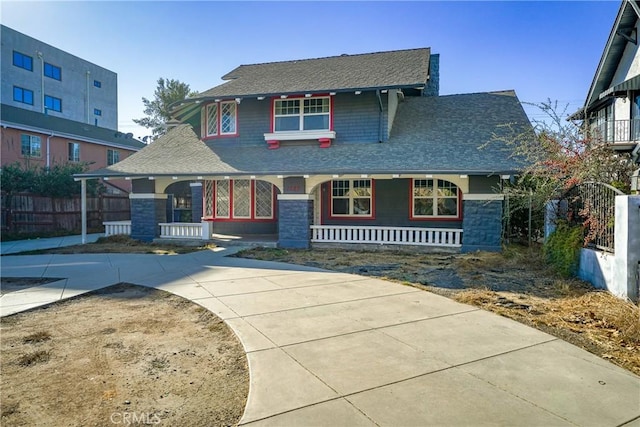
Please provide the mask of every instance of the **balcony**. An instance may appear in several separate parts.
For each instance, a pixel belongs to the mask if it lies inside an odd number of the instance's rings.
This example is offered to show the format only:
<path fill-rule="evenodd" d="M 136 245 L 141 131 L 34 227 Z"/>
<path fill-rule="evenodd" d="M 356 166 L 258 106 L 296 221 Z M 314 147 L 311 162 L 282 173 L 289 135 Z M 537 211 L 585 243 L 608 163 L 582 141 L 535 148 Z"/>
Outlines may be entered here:
<path fill-rule="evenodd" d="M 593 128 L 597 137 L 607 144 L 611 144 L 614 149 L 622 151 L 632 150 L 640 140 L 640 118 L 628 120 L 612 120 L 597 124 Z"/>

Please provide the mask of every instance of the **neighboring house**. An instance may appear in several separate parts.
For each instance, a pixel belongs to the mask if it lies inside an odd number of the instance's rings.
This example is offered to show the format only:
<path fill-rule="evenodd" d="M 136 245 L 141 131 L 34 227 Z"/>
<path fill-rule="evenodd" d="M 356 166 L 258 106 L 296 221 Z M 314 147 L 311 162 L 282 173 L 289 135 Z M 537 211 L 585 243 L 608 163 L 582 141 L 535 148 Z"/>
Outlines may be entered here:
<path fill-rule="evenodd" d="M 640 22 L 640 2 L 633 0 L 623 0 L 588 92 L 584 108 L 571 117 L 575 119 L 586 119 L 589 126 L 596 136 L 619 151 L 631 153 L 637 161 L 640 148 L 640 56 L 638 33 Z"/>
<path fill-rule="evenodd" d="M 0 66 L 2 77 L 0 92 L 0 122 L 2 129 L 1 165 L 17 162 L 38 166 L 50 166 L 56 163 L 77 162 L 88 162 L 91 169 L 99 169 L 118 162 L 144 146 L 141 142 L 117 131 L 117 74 L 113 72 L 2 25 L 1 30 Z M 130 191 L 130 183 L 123 181 L 110 183 L 109 189 L 117 192 L 121 190 Z"/>
<path fill-rule="evenodd" d="M 424 48 L 240 66 L 222 78 L 227 82 L 177 104 L 173 111 L 178 123 L 168 133 L 134 155 L 113 166 L 80 177 L 86 179 L 98 177 L 125 178 L 133 181 L 131 236 L 142 239 L 181 235 L 175 231 L 161 231 L 157 224 L 166 222 L 165 200 L 175 187 L 191 182 L 193 216 L 205 239 L 214 234 L 277 234 L 280 247 L 305 247 L 338 243 L 427 245 L 470 251 L 478 249 L 501 250 L 503 199 L 500 190 L 503 179 L 508 179 L 521 168 L 508 147 L 495 141 L 499 137 L 532 129 L 514 91 L 439 96 L 439 56 Z"/>

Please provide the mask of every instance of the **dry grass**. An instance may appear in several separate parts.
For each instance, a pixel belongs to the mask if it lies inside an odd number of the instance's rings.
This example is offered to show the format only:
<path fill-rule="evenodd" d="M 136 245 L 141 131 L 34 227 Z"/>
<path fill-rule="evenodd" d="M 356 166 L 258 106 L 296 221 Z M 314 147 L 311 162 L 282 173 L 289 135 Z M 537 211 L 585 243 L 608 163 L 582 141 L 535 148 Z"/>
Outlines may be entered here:
<path fill-rule="evenodd" d="M 34 352 L 33 352 L 22 355 L 18 360 L 18 365 L 26 367 L 34 365 L 38 363 L 44 363 L 50 360 L 51 355 L 50 351 L 44 350 L 39 350 Z"/>
<path fill-rule="evenodd" d="M 26 344 L 33 344 L 43 342 L 51 339 L 51 335 L 49 332 L 43 331 L 38 331 L 27 336 L 23 339 L 23 343 Z"/>

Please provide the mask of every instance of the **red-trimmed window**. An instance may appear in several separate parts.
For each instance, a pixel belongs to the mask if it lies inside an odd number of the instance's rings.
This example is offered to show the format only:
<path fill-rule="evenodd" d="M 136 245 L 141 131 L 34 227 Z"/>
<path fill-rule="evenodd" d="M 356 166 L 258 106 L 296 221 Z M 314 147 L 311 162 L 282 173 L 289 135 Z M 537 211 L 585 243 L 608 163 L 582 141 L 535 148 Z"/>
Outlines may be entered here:
<path fill-rule="evenodd" d="M 204 115 L 203 126 L 204 134 L 206 138 L 222 136 L 236 136 L 238 133 L 238 104 L 234 101 L 222 101 L 208 104 L 203 108 Z"/>
<path fill-rule="evenodd" d="M 290 131 L 331 130 L 331 97 L 327 96 L 317 96 L 315 97 L 279 99 L 274 100 L 273 111 L 273 132 Z"/>
<path fill-rule="evenodd" d="M 266 181 L 250 180 L 219 180 L 215 181 L 205 181 L 203 190 L 204 218 L 226 220 L 274 220 L 274 188 L 272 184 Z"/>
<path fill-rule="evenodd" d="M 438 179 L 413 179 L 411 191 L 411 219 L 434 218 L 449 218 L 456 219 L 460 217 L 460 192 L 457 186 L 449 181 Z"/>
<path fill-rule="evenodd" d="M 356 179 L 354 180 L 335 180 L 331 181 L 331 206 L 330 217 L 373 217 L 373 185 L 371 179 Z"/>

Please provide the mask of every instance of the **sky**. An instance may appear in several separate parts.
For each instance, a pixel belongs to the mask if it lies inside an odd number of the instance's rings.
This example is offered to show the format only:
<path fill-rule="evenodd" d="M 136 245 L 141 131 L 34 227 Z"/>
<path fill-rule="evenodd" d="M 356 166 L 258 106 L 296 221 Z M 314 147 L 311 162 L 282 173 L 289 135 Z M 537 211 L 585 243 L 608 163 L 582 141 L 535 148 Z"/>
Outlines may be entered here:
<path fill-rule="evenodd" d="M 222 83 L 221 77 L 238 66 L 246 64 L 427 47 L 440 55 L 440 95 L 514 89 L 533 121 L 544 119 L 537 108 L 529 105 L 548 101 L 557 102 L 561 110 L 571 114 L 583 105 L 620 5 L 620 1 L 471 1 L 413 1 L 403 2 L 367 1 L 281 2 L 215 1 L 12 1 L 0 0 L 0 19 L 2 24 L 110 70 L 118 74 L 118 130 L 140 138 L 152 132 L 133 123 L 132 119 L 144 117 L 142 97 L 152 99 L 159 77 L 177 79 L 199 92 Z"/>

